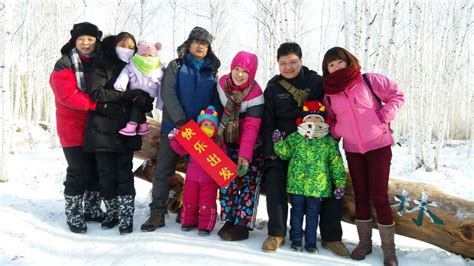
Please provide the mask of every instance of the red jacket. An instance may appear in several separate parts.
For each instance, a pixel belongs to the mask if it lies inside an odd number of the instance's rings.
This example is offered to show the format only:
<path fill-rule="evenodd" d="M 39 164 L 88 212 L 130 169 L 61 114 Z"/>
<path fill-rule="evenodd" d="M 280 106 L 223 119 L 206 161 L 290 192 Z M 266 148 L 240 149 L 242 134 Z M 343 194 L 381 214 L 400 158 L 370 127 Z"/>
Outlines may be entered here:
<path fill-rule="evenodd" d="M 71 58 L 64 54 L 56 63 L 53 71 L 50 77 L 50 84 L 55 96 L 56 112 L 56 118 L 57 130 L 61 145 L 65 147 L 82 146 L 84 141 L 84 132 L 88 115 L 88 110 L 95 110 L 97 104 L 92 101 L 86 93 L 78 89 L 72 62 Z M 90 73 L 91 65 L 91 60 L 81 56 L 84 69 L 85 75 Z"/>

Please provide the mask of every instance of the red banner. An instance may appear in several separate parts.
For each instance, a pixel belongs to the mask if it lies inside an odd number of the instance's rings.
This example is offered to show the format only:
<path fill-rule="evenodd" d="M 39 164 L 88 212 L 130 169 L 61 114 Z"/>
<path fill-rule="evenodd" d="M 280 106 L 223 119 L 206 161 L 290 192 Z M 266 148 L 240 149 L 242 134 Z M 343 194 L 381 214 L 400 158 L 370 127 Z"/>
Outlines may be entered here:
<path fill-rule="evenodd" d="M 200 166 L 213 178 L 220 187 L 224 187 L 237 176 L 237 166 L 222 150 L 218 145 L 207 136 L 204 133 L 194 121 L 191 120 L 180 128 L 178 133 L 175 138 L 183 146 L 193 159 L 197 161 Z"/>

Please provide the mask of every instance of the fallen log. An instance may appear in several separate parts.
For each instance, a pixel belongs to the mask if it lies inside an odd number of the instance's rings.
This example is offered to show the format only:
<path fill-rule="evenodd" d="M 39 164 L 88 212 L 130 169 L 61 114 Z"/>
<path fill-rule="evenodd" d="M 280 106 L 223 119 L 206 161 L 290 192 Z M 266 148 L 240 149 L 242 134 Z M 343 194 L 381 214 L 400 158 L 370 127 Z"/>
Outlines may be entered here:
<path fill-rule="evenodd" d="M 147 117 L 147 123 L 149 124 L 150 132 L 149 134 L 143 136 L 141 150 L 135 152 L 134 157 L 145 160 L 144 164 L 135 171 L 135 176 L 141 178 L 150 182 L 154 179 L 152 173 L 156 167 L 157 156 L 160 144 L 160 139 L 161 135 L 160 128 L 160 123 L 155 119 Z M 185 158 L 181 157 L 178 161 L 177 167 L 177 171 L 184 173 L 186 168 L 187 162 Z"/>
<path fill-rule="evenodd" d="M 392 207 L 392 213 L 394 218 L 396 233 L 423 241 L 437 246 L 448 251 L 470 258 L 474 258 L 474 202 L 455 197 L 444 193 L 434 186 L 429 184 L 399 180 L 391 178 L 389 184 L 389 196 Z M 355 208 L 354 195 L 350 178 L 348 178 L 346 191 L 343 204 L 343 220 L 347 222 L 354 223 L 355 217 Z M 374 218 L 376 217 L 374 208 L 372 214 Z M 376 228 L 375 218 L 373 227 Z"/>
<path fill-rule="evenodd" d="M 432 185 L 421 183 L 390 179 L 389 188 L 389 194 L 397 234 L 414 238 L 437 246 L 448 251 L 470 258 L 474 258 L 474 202 L 455 197 L 444 193 Z M 151 182 L 153 178 L 152 173 L 156 165 L 156 155 L 159 148 L 159 124 L 156 120 L 148 119 L 152 132 L 144 137 L 141 151 L 135 153 L 136 157 L 148 160 L 143 167 L 139 167 L 140 171 L 134 174 L 139 177 Z M 355 201 L 350 178 L 348 178 L 343 205 L 343 220 L 350 223 L 354 223 L 355 217 Z M 185 172 L 186 160 L 181 159 L 178 163 L 177 171 Z M 375 210 L 371 210 L 376 218 Z M 374 229 L 377 224 L 374 219 Z"/>

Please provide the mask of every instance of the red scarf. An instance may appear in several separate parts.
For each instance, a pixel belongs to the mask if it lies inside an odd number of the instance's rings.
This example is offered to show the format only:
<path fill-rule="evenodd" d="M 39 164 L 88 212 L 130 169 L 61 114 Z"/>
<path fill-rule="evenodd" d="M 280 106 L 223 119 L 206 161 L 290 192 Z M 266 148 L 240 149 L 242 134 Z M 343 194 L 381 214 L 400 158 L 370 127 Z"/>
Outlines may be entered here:
<path fill-rule="evenodd" d="M 354 68 L 356 67 L 346 67 L 346 68 L 338 70 L 332 73 L 327 75 L 323 80 L 323 89 L 326 94 L 335 94 L 343 91 L 347 88 L 351 86 L 360 80 L 362 76 L 361 77 L 360 67 Z"/>

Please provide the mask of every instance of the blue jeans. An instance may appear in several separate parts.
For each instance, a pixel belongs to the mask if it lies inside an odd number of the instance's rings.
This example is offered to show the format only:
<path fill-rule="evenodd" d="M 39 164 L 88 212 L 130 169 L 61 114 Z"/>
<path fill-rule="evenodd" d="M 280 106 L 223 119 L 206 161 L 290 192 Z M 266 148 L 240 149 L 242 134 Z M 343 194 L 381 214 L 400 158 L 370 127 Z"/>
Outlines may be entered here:
<path fill-rule="evenodd" d="M 303 233 L 303 218 L 306 214 L 306 223 L 304 232 L 305 240 L 305 244 L 316 244 L 317 228 L 318 226 L 319 214 L 321 207 L 321 199 L 314 197 L 308 197 L 301 195 L 290 194 L 291 211 L 290 224 L 290 241 L 302 241 Z"/>

